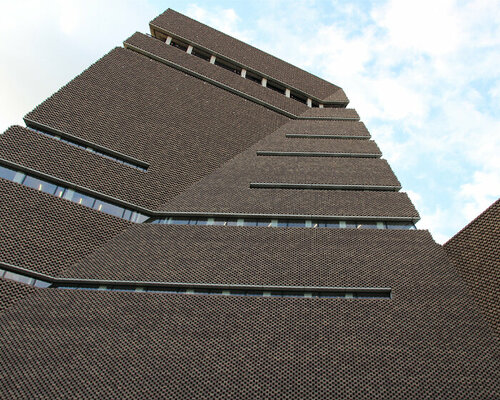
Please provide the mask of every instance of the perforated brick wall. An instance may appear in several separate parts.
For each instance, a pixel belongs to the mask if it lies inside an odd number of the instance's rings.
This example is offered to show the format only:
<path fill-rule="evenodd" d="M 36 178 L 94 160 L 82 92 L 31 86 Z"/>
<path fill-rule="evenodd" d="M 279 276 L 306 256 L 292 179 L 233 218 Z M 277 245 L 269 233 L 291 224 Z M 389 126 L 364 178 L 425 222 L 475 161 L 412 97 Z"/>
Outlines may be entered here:
<path fill-rule="evenodd" d="M 490 206 L 490 207 L 453 237 L 444 245 L 444 249 L 464 280 L 496 334 L 500 338 L 500 234 L 500 199 Z"/>
<path fill-rule="evenodd" d="M 328 82 L 247 44 L 174 11 L 169 9 L 154 19 L 151 24 L 164 28 L 228 58 L 233 59 L 259 72 L 263 73 L 303 91 L 320 98 L 330 97 L 330 101 L 348 101 L 342 89 Z"/>
<path fill-rule="evenodd" d="M 157 207 L 184 190 L 192 184 L 286 122 L 287 118 L 256 104 L 131 51 L 116 48 L 27 115 L 27 118 L 149 163 L 148 173 L 121 174 L 113 167 L 105 168 L 99 160 L 94 162 L 86 156 L 86 170 L 74 175 L 64 164 L 53 172 L 75 179 L 75 183 L 116 196 L 126 192 L 129 198 L 148 208 Z M 57 154 L 41 156 L 37 149 L 31 147 L 23 152 L 24 159 L 32 157 L 27 152 L 38 154 L 40 169 L 51 170 L 47 157 L 57 158 Z"/>
<path fill-rule="evenodd" d="M 439 278 L 431 273 L 435 260 L 446 259 L 445 253 L 432 239 L 427 231 L 401 231 L 366 229 L 285 228 L 221 226 L 157 225 L 143 224 L 133 226 L 104 245 L 84 260 L 65 271 L 65 276 L 77 278 L 94 278 L 151 281 L 270 285 L 376 287 L 408 286 L 418 285 L 421 280 Z M 456 280 L 456 273 L 445 276 Z"/>
<path fill-rule="evenodd" d="M 314 120 L 292 120 L 283 126 L 285 133 L 306 134 L 344 135 L 345 136 L 360 136 L 369 137 L 370 135 L 366 127 L 363 122 L 353 121 Z"/>
<path fill-rule="evenodd" d="M 24 298 L 31 293 L 33 293 L 36 289 L 33 287 L 16 282 L 0 278 L 0 314 L 5 310 L 19 301 Z"/>
<path fill-rule="evenodd" d="M 56 275 L 70 265 L 80 260 L 118 233 L 133 224 L 126 221 L 17 184 L 0 179 L 0 190 L 2 194 L 0 198 L 1 225 L 0 234 L 0 260 L 4 262 L 35 271 L 52 275 Z"/>
<path fill-rule="evenodd" d="M 370 140 L 344 139 L 303 138 L 288 138 L 283 135 L 269 135 L 266 139 L 259 142 L 258 151 L 265 151 L 298 152 L 312 152 L 335 153 L 356 153 L 381 154 L 380 150 L 374 141 Z"/>
<path fill-rule="evenodd" d="M 187 53 L 172 46 L 166 44 L 159 40 L 152 38 L 140 33 L 136 33 L 124 42 L 125 47 L 131 46 L 134 51 L 138 50 L 144 53 L 149 53 L 161 58 L 177 64 L 183 67 L 228 86 L 287 112 L 291 113 L 295 115 L 299 115 L 307 109 L 307 105 L 284 96 L 284 95 L 264 87 L 260 84 L 253 82 L 225 69 Z"/>
<path fill-rule="evenodd" d="M 0 337 L 2 352 L 0 364 L 0 398 L 148 398 L 223 399 L 287 398 L 308 399 L 350 398 L 438 398 L 442 399 L 493 398 L 500 396 L 498 355 L 491 337 L 468 298 L 440 291 L 430 283 L 422 282 L 423 291 L 406 291 L 393 300 L 305 299 L 83 291 L 41 290 L 0 315 L 3 333 Z M 433 266 L 441 272 L 446 265 L 438 263 Z"/>

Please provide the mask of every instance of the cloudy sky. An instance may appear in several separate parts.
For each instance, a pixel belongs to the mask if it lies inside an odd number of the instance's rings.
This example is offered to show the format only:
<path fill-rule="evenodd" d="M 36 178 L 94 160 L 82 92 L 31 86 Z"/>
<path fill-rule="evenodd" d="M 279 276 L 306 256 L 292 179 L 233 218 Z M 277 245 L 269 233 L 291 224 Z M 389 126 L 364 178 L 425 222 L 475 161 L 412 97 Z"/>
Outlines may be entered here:
<path fill-rule="evenodd" d="M 328 1 L 286 0 L 223 1 L 57 0 L 20 0 L 0 2 L 0 132 L 13 124 L 22 124 L 22 116 L 77 74 L 136 31 L 148 32 L 148 22 L 158 14 L 170 7 L 238 38 L 341 86 L 351 100 L 350 106 L 357 110 L 421 214 L 418 228 L 430 230 L 436 241 L 443 243 L 500 196 L 500 2 L 496 0 L 453 1 L 449 0 Z"/>

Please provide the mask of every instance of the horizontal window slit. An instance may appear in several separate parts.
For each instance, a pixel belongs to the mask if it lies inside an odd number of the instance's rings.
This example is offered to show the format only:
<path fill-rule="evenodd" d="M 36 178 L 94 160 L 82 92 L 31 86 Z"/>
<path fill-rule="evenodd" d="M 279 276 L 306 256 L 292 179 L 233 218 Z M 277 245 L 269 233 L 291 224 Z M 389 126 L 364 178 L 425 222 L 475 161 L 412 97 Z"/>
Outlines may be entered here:
<path fill-rule="evenodd" d="M 53 183 L 15 169 L 0 165 L 0 178 L 4 179 L 71 202 L 136 223 L 166 224 L 175 225 L 226 226 L 253 227 L 294 227 L 317 228 L 353 228 L 390 229 L 401 230 L 416 229 L 414 223 L 410 221 L 384 220 L 356 221 L 325 220 L 298 218 L 292 219 L 274 218 L 270 217 L 264 218 L 244 218 L 231 216 L 225 217 L 195 216 L 181 216 L 153 217 L 83 193 L 73 189 Z"/>
<path fill-rule="evenodd" d="M 246 74 L 245 78 L 259 84 L 263 83 L 262 82 L 262 78 L 247 71 Z"/>
<path fill-rule="evenodd" d="M 179 41 L 175 40 L 171 40 L 170 45 L 179 49 L 185 52 L 188 48 L 188 45 Z"/>
<path fill-rule="evenodd" d="M 27 129 L 59 141 L 77 148 L 83 149 L 89 152 L 108 159 L 139 170 L 145 172 L 147 171 L 147 167 L 142 166 L 113 155 L 83 144 L 79 143 L 75 141 L 52 134 L 35 128 L 27 127 Z"/>
<path fill-rule="evenodd" d="M 47 277 L 48 280 L 41 280 L 29 275 L 29 271 L 15 272 L 0 268 L 0 278 L 15 281 L 30 286 L 34 286 L 42 289 L 49 288 L 68 290 L 88 290 L 137 293 L 137 292 L 186 294 L 201 295 L 247 296 L 276 297 L 311 298 L 374 298 L 391 298 L 391 289 L 385 288 L 329 288 L 325 287 L 319 288 L 313 287 L 295 288 L 279 287 L 264 287 L 244 288 L 227 285 L 222 287 L 218 285 L 206 286 L 201 285 L 195 286 L 188 284 L 171 284 L 167 285 L 157 284 L 153 286 L 141 282 L 125 284 L 111 281 L 100 282 L 94 281 L 96 283 L 82 282 L 61 283 L 59 282 L 51 283 L 58 278 Z"/>
<path fill-rule="evenodd" d="M 145 215 L 132 210 L 120 206 L 79 192 L 64 186 L 61 186 L 43 179 L 0 165 L 0 177 L 47 194 L 55 196 L 110 215 L 138 223 L 144 222 L 148 217 Z"/>
<path fill-rule="evenodd" d="M 194 47 L 191 53 L 191 54 L 206 61 L 210 61 L 211 55 L 207 53 L 201 51 L 195 48 Z"/>
<path fill-rule="evenodd" d="M 241 75 L 241 68 L 224 61 L 222 61 L 218 58 L 217 57 L 214 64 L 236 74 Z"/>
<path fill-rule="evenodd" d="M 304 104 L 307 104 L 307 98 L 304 97 L 297 94 L 293 92 L 290 93 L 290 98 L 294 100 L 298 101 Z"/>
<path fill-rule="evenodd" d="M 285 88 L 274 84 L 273 82 L 268 81 L 267 83 L 267 87 L 272 90 L 284 95 L 286 91 Z"/>

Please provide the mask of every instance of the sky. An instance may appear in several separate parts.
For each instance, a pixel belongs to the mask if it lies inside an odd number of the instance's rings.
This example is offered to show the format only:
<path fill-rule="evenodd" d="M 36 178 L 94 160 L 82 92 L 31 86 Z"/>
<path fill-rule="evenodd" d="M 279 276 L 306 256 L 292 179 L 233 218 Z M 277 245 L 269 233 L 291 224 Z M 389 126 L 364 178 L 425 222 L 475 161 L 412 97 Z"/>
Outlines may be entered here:
<path fill-rule="evenodd" d="M 421 215 L 418 229 L 429 229 L 437 243 L 444 243 L 500 196 L 500 2 L 496 0 L 454 1 L 450 0 L 324 1 L 302 0 L 233 1 L 59 0 L 20 0 L 0 2 L 0 133 L 13 124 L 23 125 L 23 116 L 79 73 L 137 31 L 148 33 L 148 22 L 167 8 L 172 8 L 289 62 L 342 87 L 350 99 L 349 107 L 356 109 Z"/>

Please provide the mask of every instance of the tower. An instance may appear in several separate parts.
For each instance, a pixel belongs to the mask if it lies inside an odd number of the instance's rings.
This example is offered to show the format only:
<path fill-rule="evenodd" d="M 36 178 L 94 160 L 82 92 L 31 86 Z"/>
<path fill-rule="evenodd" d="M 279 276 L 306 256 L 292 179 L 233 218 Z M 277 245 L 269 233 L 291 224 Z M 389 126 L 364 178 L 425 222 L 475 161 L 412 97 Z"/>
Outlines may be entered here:
<path fill-rule="evenodd" d="M 6 397 L 295 398 L 376 397 L 482 397 L 498 395 L 497 346 L 492 331 L 442 247 L 436 244 L 428 232 L 412 229 L 419 216 L 355 110 L 347 108 L 348 100 L 343 89 L 169 9 L 150 23 L 151 36 L 136 33 L 24 117 L 27 127 L 13 126 L 0 137 L 0 153 L 3 225 L 1 245 L 2 279 L 2 396 Z"/>

